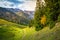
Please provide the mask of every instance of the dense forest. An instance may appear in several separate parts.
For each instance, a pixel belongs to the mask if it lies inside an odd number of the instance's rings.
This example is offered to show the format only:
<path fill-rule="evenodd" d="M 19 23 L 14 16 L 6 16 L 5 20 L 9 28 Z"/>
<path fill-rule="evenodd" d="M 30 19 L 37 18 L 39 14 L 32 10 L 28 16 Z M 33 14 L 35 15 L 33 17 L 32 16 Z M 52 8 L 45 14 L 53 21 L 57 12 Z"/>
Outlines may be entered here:
<path fill-rule="evenodd" d="M 60 13 L 60 2 L 59 4 L 60 1 L 58 0 L 45 0 L 45 2 L 44 2 L 41 0 L 37 0 L 36 4 L 36 8 L 34 18 L 34 23 L 36 24 L 34 24 L 36 28 L 36 30 L 42 29 L 43 28 L 48 25 L 49 28 L 53 28 L 57 22 L 59 22 L 60 17 L 59 19 Z"/>

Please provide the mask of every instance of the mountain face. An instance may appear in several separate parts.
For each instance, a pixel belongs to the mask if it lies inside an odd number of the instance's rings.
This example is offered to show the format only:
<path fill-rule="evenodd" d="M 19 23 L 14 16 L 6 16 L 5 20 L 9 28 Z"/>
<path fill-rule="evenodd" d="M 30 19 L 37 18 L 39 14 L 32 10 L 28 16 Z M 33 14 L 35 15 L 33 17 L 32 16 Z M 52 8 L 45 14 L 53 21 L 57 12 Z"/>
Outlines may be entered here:
<path fill-rule="evenodd" d="M 32 19 L 34 14 L 34 11 L 30 11 L 24 10 L 25 11 L 15 8 L 16 9 L 11 8 L 7 8 L 7 10 L 8 10 L 15 13 L 16 14 L 20 16 L 23 16 L 27 18 L 28 19 Z"/>
<path fill-rule="evenodd" d="M 24 10 L 24 13 L 29 15 L 29 17 L 31 20 L 34 16 L 34 11 L 28 11 Z"/>
<path fill-rule="evenodd" d="M 6 9 L 15 13 L 21 11 L 23 11 L 17 8 L 6 8 Z"/>
<path fill-rule="evenodd" d="M 29 23 L 30 18 L 30 14 L 27 13 L 19 9 L 8 8 L 4 8 L 0 7 L 0 18 L 4 19 L 8 21 L 9 21 L 20 24 L 25 24 L 25 25 Z"/>

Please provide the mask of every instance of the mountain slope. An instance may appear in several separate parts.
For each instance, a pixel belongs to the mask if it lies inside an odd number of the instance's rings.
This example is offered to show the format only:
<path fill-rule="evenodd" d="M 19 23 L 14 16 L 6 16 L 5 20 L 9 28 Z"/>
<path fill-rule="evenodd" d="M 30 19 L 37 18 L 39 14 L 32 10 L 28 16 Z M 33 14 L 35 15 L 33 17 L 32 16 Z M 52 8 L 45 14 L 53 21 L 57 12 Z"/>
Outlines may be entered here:
<path fill-rule="evenodd" d="M 14 22 L 20 24 L 28 24 L 29 20 L 23 16 L 18 16 L 21 14 L 18 15 L 15 13 L 9 10 L 8 10 L 5 8 L 0 7 L 0 18 L 4 19 L 8 21 Z M 23 13 L 22 12 L 22 14 L 23 14 Z"/>
<path fill-rule="evenodd" d="M 24 10 L 24 13 L 29 15 L 29 18 L 32 19 L 33 19 L 34 15 L 34 11 L 30 11 Z"/>
<path fill-rule="evenodd" d="M 0 20 L 0 26 L 5 26 L 9 27 L 10 26 L 14 27 L 25 28 L 27 26 L 23 25 L 22 25 L 11 22 L 1 19 Z"/>

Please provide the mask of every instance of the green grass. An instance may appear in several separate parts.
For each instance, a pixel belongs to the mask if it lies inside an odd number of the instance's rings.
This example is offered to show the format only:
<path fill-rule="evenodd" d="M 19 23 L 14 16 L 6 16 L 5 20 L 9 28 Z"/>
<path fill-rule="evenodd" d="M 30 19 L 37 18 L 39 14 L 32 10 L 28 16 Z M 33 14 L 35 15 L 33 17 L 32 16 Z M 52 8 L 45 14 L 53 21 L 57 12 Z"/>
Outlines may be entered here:
<path fill-rule="evenodd" d="M 2 25 L 9 26 L 13 26 L 14 27 L 15 26 L 21 28 L 25 28 L 27 26 L 17 24 L 15 23 L 9 22 L 5 20 L 1 19 L 0 20 L 0 27 Z"/>
<path fill-rule="evenodd" d="M 35 28 L 33 27 L 29 28 L 28 26 L 22 29 L 23 28 L 19 28 L 24 26 L 22 25 L 20 25 L 13 23 L 0 19 L 0 40 L 60 40 L 60 24 L 59 26 L 60 23 L 53 28 L 51 29 L 48 28 L 50 27 L 46 27 L 39 31 L 35 31 Z"/>

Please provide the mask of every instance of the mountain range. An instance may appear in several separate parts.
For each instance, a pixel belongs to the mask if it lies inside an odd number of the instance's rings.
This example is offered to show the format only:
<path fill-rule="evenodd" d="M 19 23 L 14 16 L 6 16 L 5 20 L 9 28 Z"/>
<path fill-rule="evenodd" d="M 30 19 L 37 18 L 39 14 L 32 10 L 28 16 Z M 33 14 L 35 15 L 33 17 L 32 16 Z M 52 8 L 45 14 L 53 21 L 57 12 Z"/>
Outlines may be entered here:
<path fill-rule="evenodd" d="M 4 19 L 5 20 L 9 21 L 20 24 L 24 24 L 25 25 L 29 23 L 29 19 L 30 21 L 33 17 L 34 13 L 34 11 L 30 11 L 24 10 L 24 11 L 17 8 L 13 9 L 14 8 L 4 8 L 0 7 L 0 18 Z"/>

